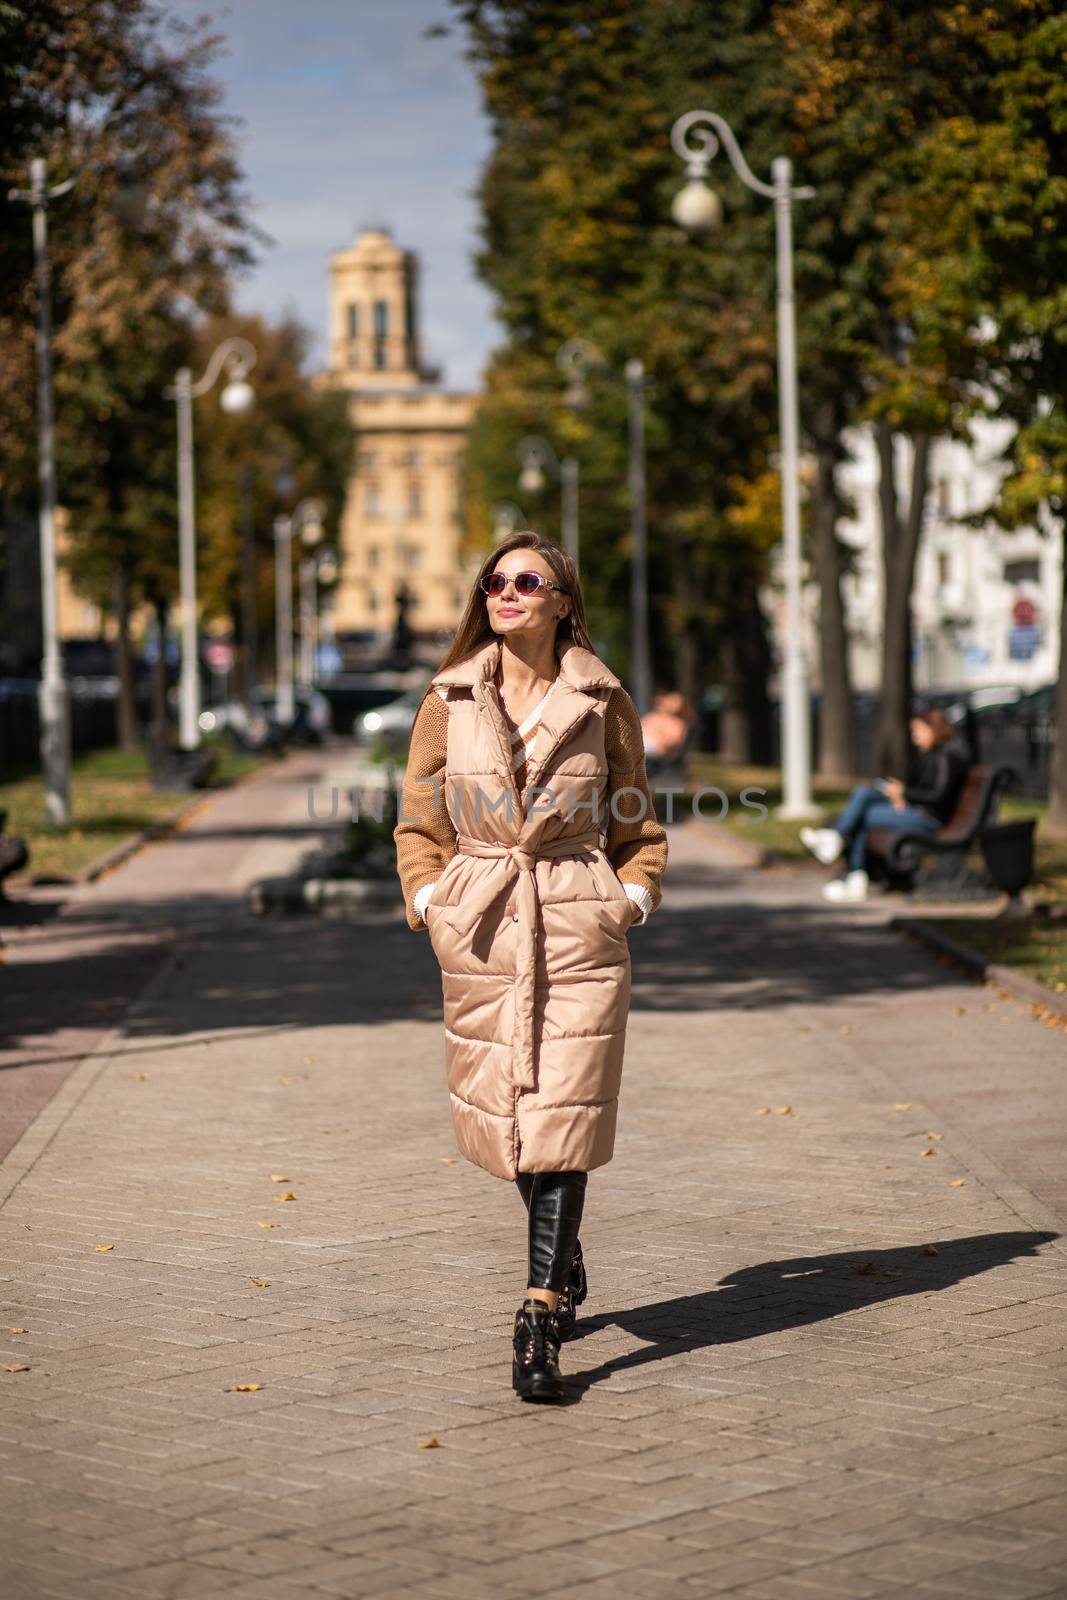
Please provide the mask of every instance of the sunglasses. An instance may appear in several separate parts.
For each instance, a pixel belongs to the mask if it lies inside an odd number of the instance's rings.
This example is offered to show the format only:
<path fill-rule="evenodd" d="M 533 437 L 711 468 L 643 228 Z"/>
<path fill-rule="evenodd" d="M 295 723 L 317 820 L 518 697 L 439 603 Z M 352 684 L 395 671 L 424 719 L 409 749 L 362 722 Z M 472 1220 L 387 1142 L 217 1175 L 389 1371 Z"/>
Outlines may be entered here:
<path fill-rule="evenodd" d="M 507 576 L 500 572 L 493 572 L 479 579 L 481 590 L 487 595 L 499 595 L 503 593 L 509 582 L 513 582 L 516 592 L 522 596 L 530 596 L 542 589 L 566 592 L 558 585 L 543 577 L 540 573 L 529 571 Z"/>

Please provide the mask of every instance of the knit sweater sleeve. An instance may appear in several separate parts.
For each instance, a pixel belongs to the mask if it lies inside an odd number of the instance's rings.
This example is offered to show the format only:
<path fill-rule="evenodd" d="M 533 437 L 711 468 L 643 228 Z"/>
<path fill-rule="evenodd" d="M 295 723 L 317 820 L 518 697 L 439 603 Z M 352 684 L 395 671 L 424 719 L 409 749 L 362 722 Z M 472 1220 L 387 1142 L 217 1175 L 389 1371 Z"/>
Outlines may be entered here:
<path fill-rule="evenodd" d="M 667 863 L 668 849 L 666 831 L 657 819 L 646 772 L 642 731 L 636 708 L 624 689 L 613 689 L 605 713 L 605 745 L 609 770 L 606 854 L 621 882 L 642 889 L 648 897 L 646 914 L 657 907 L 662 897 L 661 882 Z"/>
<path fill-rule="evenodd" d="M 402 792 L 402 811 L 394 832 L 398 870 L 404 895 L 408 925 L 415 931 L 425 926 L 413 907 L 412 900 L 419 889 L 436 881 L 456 850 L 455 833 L 446 807 L 444 785 L 449 711 L 447 704 L 435 690 L 429 690 L 419 709 L 412 730 Z"/>

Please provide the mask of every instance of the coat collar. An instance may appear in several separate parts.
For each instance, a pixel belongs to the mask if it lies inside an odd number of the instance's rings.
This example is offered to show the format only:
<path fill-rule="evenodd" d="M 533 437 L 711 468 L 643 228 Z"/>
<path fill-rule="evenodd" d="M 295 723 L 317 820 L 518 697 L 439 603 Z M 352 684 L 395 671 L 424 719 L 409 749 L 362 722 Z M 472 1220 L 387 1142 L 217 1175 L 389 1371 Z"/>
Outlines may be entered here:
<path fill-rule="evenodd" d="M 559 678 L 573 688 L 579 690 L 620 687 L 620 681 L 595 654 L 564 639 L 557 640 L 556 653 L 560 663 Z M 436 674 L 431 681 L 436 685 L 473 687 L 480 682 L 490 682 L 496 672 L 502 647 L 501 639 L 493 638 L 447 670 Z"/>

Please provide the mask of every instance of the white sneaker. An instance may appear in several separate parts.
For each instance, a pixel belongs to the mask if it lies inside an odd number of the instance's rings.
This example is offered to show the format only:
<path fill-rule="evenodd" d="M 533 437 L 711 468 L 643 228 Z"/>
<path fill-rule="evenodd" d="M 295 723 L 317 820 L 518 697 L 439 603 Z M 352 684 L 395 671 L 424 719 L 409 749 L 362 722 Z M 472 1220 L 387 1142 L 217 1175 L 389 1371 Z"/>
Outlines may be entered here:
<path fill-rule="evenodd" d="M 799 830 L 799 839 L 819 861 L 826 865 L 830 865 L 840 857 L 845 845 L 844 837 L 834 829 L 804 827 Z"/>
<path fill-rule="evenodd" d="M 854 870 L 847 873 L 846 877 L 833 879 L 823 887 L 822 894 L 825 900 L 836 903 L 857 903 L 865 901 L 868 897 L 869 881 L 867 873 L 861 870 Z"/>

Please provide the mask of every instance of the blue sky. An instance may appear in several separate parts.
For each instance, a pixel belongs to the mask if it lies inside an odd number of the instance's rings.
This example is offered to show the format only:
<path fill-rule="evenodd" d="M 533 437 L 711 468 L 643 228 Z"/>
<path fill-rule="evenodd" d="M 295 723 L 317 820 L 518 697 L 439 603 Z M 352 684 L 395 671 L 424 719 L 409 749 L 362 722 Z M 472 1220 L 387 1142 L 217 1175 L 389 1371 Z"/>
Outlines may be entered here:
<path fill-rule="evenodd" d="M 215 70 L 225 87 L 225 109 L 240 119 L 239 142 L 256 221 L 275 241 L 237 293 L 239 307 L 272 315 L 292 310 L 316 335 L 315 360 L 322 360 L 329 255 L 366 223 L 388 224 L 399 242 L 417 251 L 422 261 L 423 344 L 428 360 L 442 364 L 448 386 L 475 387 L 495 335 L 489 296 L 476 279 L 470 261 L 476 245 L 477 209 L 473 195 L 489 144 L 475 77 L 446 0 L 171 0 L 167 12 L 188 21 L 206 14 L 227 40 L 227 52 Z M 441 22 L 452 28 L 447 38 L 425 39 L 425 29 Z"/>

